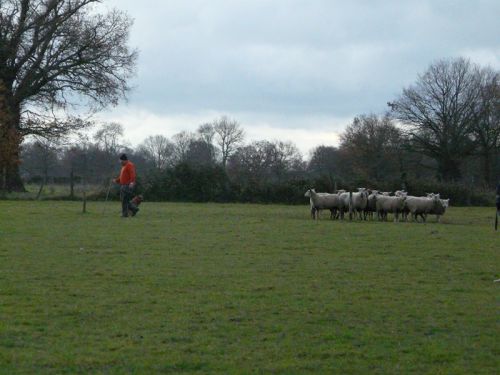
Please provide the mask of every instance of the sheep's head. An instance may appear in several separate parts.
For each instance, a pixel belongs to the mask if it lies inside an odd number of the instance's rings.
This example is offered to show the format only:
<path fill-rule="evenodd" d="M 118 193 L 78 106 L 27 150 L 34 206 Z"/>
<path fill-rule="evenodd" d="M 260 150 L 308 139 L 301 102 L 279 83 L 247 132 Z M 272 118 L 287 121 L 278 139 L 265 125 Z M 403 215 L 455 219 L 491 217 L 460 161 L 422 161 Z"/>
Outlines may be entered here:
<path fill-rule="evenodd" d="M 313 188 L 309 188 L 311 189 L 308 189 L 304 195 L 306 197 L 311 197 L 312 193 L 311 195 L 312 192 L 316 193 L 315 189 Z"/>
<path fill-rule="evenodd" d="M 432 198 L 437 197 L 437 199 L 440 199 L 440 193 L 434 194 L 436 193 L 426 193 L 426 195 L 428 198 Z"/>

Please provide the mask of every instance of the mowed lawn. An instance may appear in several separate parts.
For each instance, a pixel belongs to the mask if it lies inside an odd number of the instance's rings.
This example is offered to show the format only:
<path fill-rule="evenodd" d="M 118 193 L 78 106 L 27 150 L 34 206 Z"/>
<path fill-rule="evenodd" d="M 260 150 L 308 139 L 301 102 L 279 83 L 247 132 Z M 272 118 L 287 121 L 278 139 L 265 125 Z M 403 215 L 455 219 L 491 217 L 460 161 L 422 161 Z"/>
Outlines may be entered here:
<path fill-rule="evenodd" d="M 117 373 L 148 374 L 152 373 L 413 374 L 494 374 L 500 371 L 499 309 L 500 284 L 492 281 L 500 277 L 500 233 L 493 230 L 494 208 L 450 208 L 441 224 L 429 223 L 332 222 L 326 218 L 315 223 L 309 217 L 308 206 L 218 204 L 144 203 L 137 218 L 120 219 L 118 202 L 107 203 L 89 203 L 89 214 L 82 215 L 80 203 L 0 201 L 0 374 L 69 373 Z"/>

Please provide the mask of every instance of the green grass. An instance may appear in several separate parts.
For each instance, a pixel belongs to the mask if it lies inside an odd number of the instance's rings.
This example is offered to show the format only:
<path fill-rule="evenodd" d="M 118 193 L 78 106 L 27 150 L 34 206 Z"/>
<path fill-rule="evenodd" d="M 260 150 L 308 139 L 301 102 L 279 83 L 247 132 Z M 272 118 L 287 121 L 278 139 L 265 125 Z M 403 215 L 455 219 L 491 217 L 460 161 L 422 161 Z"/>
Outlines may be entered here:
<path fill-rule="evenodd" d="M 498 310 L 499 282 L 499 235 L 493 231 L 493 208 L 450 208 L 442 224 L 311 221 L 307 206 L 144 203 L 137 218 L 120 219 L 118 202 L 108 203 L 103 215 L 103 203 L 89 202 L 89 214 L 81 215 L 81 204 L 73 202 L 26 202 L 0 201 L 0 373 L 83 373 L 148 373 L 415 374 L 495 374 L 499 370 Z"/>

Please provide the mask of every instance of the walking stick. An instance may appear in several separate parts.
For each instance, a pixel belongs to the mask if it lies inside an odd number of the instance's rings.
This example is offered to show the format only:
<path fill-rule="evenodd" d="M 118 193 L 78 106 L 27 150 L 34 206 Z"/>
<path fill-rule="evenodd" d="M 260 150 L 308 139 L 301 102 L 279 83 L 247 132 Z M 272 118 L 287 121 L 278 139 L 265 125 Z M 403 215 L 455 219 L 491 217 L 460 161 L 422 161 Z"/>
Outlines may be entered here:
<path fill-rule="evenodd" d="M 107 201 L 109 196 L 110 191 L 113 181 L 113 179 L 111 179 L 108 187 L 106 196 L 102 211 L 102 215 L 104 215 Z"/>

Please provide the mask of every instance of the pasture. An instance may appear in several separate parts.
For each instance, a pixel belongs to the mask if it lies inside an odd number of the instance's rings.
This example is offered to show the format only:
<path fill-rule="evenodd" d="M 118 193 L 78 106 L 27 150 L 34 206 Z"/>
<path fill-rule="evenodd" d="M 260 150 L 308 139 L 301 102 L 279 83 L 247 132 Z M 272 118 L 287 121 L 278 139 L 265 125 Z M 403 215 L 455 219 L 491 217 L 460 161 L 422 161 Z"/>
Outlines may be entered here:
<path fill-rule="evenodd" d="M 428 223 L 334 222 L 326 218 L 314 223 L 309 216 L 309 203 L 299 206 L 220 204 L 144 203 L 137 218 L 120 219 L 118 202 L 108 202 L 103 215 L 103 202 L 88 203 L 89 214 L 81 214 L 81 203 L 69 202 L 0 201 L 0 374 L 31 373 L 148 373 L 417 374 L 498 374 L 500 353 L 498 316 L 499 284 L 492 281 L 500 277 L 500 233 L 493 230 L 494 208 L 450 208 L 439 225 L 431 217 Z"/>

